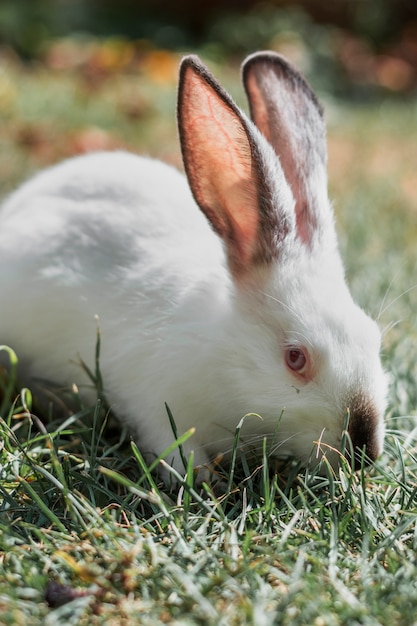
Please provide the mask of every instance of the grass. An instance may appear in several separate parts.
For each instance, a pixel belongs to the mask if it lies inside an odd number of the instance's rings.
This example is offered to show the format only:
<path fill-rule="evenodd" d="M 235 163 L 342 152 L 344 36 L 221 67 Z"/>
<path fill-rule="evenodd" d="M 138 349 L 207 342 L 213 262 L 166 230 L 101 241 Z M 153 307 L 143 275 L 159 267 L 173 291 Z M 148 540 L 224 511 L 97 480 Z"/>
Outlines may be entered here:
<path fill-rule="evenodd" d="M 417 128 L 416 104 L 384 102 L 362 109 L 329 102 L 330 184 L 350 282 L 356 298 L 377 317 L 385 330 L 384 359 L 392 378 L 385 452 L 372 469 L 353 473 L 346 462 L 335 475 L 329 469 L 323 478 L 289 464 L 283 471 L 267 472 L 267 453 L 252 474 L 243 460 L 224 480 L 223 490 L 196 487 L 190 463 L 174 489 L 162 488 L 126 435 L 108 427 L 108 413 L 102 400 L 88 410 L 81 405 L 76 415 L 61 424 L 53 415 L 41 422 L 28 390 L 15 390 L 15 353 L 7 351 L 12 362 L 11 375 L 4 378 L 0 426 L 0 624 L 89 625 L 171 624 L 184 626 L 299 625 L 415 625 L 417 604 L 417 478 L 416 424 L 417 384 L 416 258 L 415 254 L 417 178 L 413 158 Z M 179 162 L 173 123 L 174 83 L 149 74 L 141 76 L 141 82 L 127 72 L 93 79 L 75 70 L 46 72 L 43 66 L 26 69 L 14 61 L 4 60 L 0 76 L 0 97 L 4 131 L 0 140 L 0 181 L 4 193 L 33 170 L 87 147 L 126 146 Z M 141 104 L 133 107 L 129 85 Z M 227 86 L 231 70 L 222 71 Z"/>
<path fill-rule="evenodd" d="M 415 483 L 416 461 L 409 447 L 406 452 L 398 437 L 389 436 L 385 455 L 370 475 L 352 472 L 346 462 L 337 476 L 329 472 L 325 478 L 292 471 L 284 481 L 263 471 L 235 482 L 223 495 L 217 497 L 209 491 L 202 495 L 194 490 L 192 473 L 188 472 L 177 493 L 162 491 L 143 468 L 139 452 L 134 446 L 132 458 L 127 458 L 123 447 L 102 441 L 96 428 L 92 434 L 69 425 L 32 433 L 27 406 L 15 407 L 20 428 L 10 418 L 1 424 L 3 442 L 0 531 L 2 554 L 0 571 L 2 624 L 24 624 L 30 614 L 32 623 L 59 624 L 311 624 L 413 624 L 417 599 L 415 553 L 417 538 L 416 534 Z M 78 452 L 71 452 L 75 437 L 83 441 L 77 443 Z M 19 430 L 29 428 L 21 437 Z"/>

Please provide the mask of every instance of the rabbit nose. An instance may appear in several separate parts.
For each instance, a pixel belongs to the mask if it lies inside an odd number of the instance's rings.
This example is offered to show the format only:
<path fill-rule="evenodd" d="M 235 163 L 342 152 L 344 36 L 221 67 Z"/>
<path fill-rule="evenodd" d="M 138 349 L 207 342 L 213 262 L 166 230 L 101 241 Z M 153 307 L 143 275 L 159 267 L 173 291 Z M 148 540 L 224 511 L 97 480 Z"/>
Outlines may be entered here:
<path fill-rule="evenodd" d="M 360 397 L 351 403 L 349 410 L 349 417 L 348 432 L 351 440 L 353 451 L 353 459 L 349 459 L 354 470 L 359 470 L 362 465 L 369 466 L 375 461 L 381 452 L 378 437 L 378 424 L 380 420 L 379 413 L 373 404 L 363 398 Z M 349 445 L 346 452 L 349 457 L 350 455 Z"/>

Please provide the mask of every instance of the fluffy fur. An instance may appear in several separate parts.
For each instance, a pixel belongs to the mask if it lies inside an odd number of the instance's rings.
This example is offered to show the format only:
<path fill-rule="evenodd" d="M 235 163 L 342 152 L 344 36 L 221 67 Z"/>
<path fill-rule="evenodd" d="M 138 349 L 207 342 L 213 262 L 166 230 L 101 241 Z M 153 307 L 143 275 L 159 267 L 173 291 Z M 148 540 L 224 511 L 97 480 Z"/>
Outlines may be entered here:
<path fill-rule="evenodd" d="M 242 73 L 256 127 L 238 108 L 196 57 L 187 57 L 182 64 L 179 94 L 179 123 L 184 162 L 188 178 L 163 163 L 122 152 L 99 153 L 72 159 L 42 172 L 21 187 L 4 203 L 0 216 L 0 339 L 18 351 L 26 379 L 39 377 L 67 385 L 87 382 L 76 363 L 79 354 L 88 364 L 93 360 L 98 314 L 102 331 L 101 365 L 106 395 L 118 415 L 127 422 L 144 451 L 160 453 L 173 441 L 164 404 L 169 404 L 180 432 L 195 426 L 196 432 L 190 444 L 200 465 L 230 450 L 236 425 L 247 412 L 261 415 L 246 418 L 241 441 L 257 447 L 268 435 L 274 457 L 294 456 L 305 463 L 313 451 L 336 458 L 348 412 L 353 445 L 375 459 L 382 449 L 385 378 L 379 358 L 380 336 L 377 326 L 352 300 L 344 278 L 326 187 L 324 127 L 319 106 L 307 84 L 285 60 L 272 53 L 261 53 L 248 58 Z M 301 370 L 293 370 L 287 359 L 290 349 L 299 349 L 308 361 Z"/>

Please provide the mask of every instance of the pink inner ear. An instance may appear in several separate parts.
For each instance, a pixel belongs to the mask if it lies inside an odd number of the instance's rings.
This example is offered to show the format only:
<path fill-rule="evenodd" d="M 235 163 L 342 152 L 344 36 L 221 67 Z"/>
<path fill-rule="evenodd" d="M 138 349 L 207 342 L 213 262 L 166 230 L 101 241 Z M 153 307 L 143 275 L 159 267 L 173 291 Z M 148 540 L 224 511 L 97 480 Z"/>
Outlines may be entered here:
<path fill-rule="evenodd" d="M 189 67 L 185 79 L 180 110 L 183 138 L 183 152 L 185 165 L 191 188 L 198 203 L 226 244 L 229 258 L 235 272 L 247 271 L 257 252 L 259 212 L 258 207 L 258 192 L 256 180 L 253 170 L 251 148 L 248 137 L 239 114 L 224 98 L 222 93 L 218 92 L 197 73 Z"/>
<path fill-rule="evenodd" d="M 269 112 L 262 94 L 258 87 L 257 81 L 253 75 L 249 73 L 246 78 L 246 87 L 250 95 L 250 106 L 252 118 L 257 127 L 272 146 L 272 141 L 269 117 Z"/>

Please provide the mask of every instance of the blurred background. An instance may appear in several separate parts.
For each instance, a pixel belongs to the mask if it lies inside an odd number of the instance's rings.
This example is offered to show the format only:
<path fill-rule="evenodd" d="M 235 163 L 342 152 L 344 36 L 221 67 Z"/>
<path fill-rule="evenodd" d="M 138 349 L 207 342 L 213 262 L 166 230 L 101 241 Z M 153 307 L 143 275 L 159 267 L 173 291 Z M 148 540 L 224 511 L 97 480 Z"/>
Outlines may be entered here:
<path fill-rule="evenodd" d="M 244 56 L 258 49 L 272 49 L 285 55 L 304 73 L 324 105 L 328 129 L 330 194 L 333 199 L 342 249 L 354 295 L 388 331 L 384 341 L 386 360 L 397 381 L 391 394 L 396 413 L 409 414 L 417 405 L 417 343 L 416 298 L 417 184 L 417 0 L 266 0 L 87 0 L 0 0 L 0 195 L 4 195 L 33 172 L 60 159 L 92 150 L 123 148 L 156 156 L 181 167 L 175 120 L 177 72 L 182 54 L 196 51 L 241 106 L 246 107 L 239 75 L 239 66 Z"/>
<path fill-rule="evenodd" d="M 191 0 L 56 0 L 0 0 L 0 39 L 3 46 L 12 50 L 25 59 L 44 59 L 54 66 L 97 62 L 104 71 L 112 63 L 126 66 L 151 49 L 181 51 L 197 48 L 208 56 L 221 60 L 230 55 L 240 57 L 250 51 L 262 48 L 282 49 L 314 74 L 319 85 L 338 95 L 367 95 L 378 88 L 409 93 L 417 86 L 417 3 L 413 0 L 271 0 L 200 0 L 197 4 Z M 92 39 L 109 39 L 113 40 L 113 50 L 92 53 Z M 69 38 L 85 49 L 71 57 L 68 40 L 66 51 L 62 40 Z M 114 49 L 115 39 L 119 40 L 118 56 Z M 86 50 L 89 43 L 90 59 Z"/>
<path fill-rule="evenodd" d="M 93 149 L 123 147 L 145 150 L 180 165 L 175 129 L 175 92 L 178 64 L 182 53 L 198 52 L 243 107 L 238 73 L 240 63 L 245 55 L 259 49 L 273 49 L 286 55 L 306 76 L 325 103 L 330 125 L 341 102 L 370 107 L 386 102 L 413 101 L 417 90 L 417 2 L 412 0 L 229 0 L 150 0 L 0 0 L 0 121 L 4 123 L 0 143 L 0 191 L 12 187 L 21 176 L 40 166 L 72 154 Z"/>
<path fill-rule="evenodd" d="M 136 148 L 146 147 L 159 155 L 178 162 L 172 148 L 172 135 L 163 120 L 164 113 L 173 115 L 178 62 L 183 53 L 197 51 L 227 85 L 241 105 L 237 68 L 245 55 L 259 49 L 273 49 L 286 55 L 306 75 L 319 95 L 330 102 L 341 101 L 364 105 L 391 100 L 414 100 L 417 90 L 417 2 L 413 0 L 293 0 L 200 0 L 197 4 L 192 0 L 86 0 L 0 0 L 0 117 L 10 118 L 13 143 L 33 149 L 33 157 L 43 163 L 74 152 L 133 143 Z M 70 126 L 79 128 L 79 133 L 68 133 Z M 56 146 L 54 137 L 60 133 Z"/>

